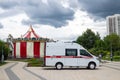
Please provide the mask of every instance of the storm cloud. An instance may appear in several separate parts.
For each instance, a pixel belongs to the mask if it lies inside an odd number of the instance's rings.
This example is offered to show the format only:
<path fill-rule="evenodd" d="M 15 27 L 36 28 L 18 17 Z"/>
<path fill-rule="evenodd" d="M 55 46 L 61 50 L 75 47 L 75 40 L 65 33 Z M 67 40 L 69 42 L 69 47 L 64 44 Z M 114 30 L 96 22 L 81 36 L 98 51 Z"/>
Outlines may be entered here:
<path fill-rule="evenodd" d="M 26 20 L 24 18 L 21 23 L 26 25 L 35 24 L 40 24 L 49 25 L 57 27 L 59 27 L 67 25 L 69 20 L 73 20 L 74 18 L 75 10 L 72 10 L 76 8 L 82 10 L 87 11 L 90 17 L 91 16 L 96 19 L 107 18 L 105 17 L 111 15 L 116 14 L 120 14 L 120 0 L 68 0 L 69 7 L 64 7 L 60 0 L 1 0 L 0 3 L 0 8 L 6 11 L 2 13 L 0 13 L 0 18 L 2 18 L 16 15 L 22 13 L 24 13 L 30 18 Z"/>
<path fill-rule="evenodd" d="M 9 10 L 11 11 L 12 9 L 15 10 L 20 10 L 22 12 L 26 13 L 29 18 L 28 20 L 23 20 L 22 23 L 25 24 L 40 24 L 51 25 L 56 27 L 60 27 L 66 25 L 68 20 L 73 20 L 74 12 L 72 9 L 63 7 L 63 5 L 59 2 L 61 1 L 55 0 L 47 0 L 47 2 L 46 3 L 41 0 L 2 0 L 4 1 L 0 1 L 0 6 L 2 9 Z"/>
<path fill-rule="evenodd" d="M 0 29 L 4 27 L 3 26 L 0 22 Z"/>
<path fill-rule="evenodd" d="M 77 0 L 79 1 L 79 5 L 82 9 L 83 10 L 87 11 L 89 14 L 97 18 L 101 18 L 99 17 L 104 18 L 107 16 L 115 14 L 120 14 L 120 0 Z"/>

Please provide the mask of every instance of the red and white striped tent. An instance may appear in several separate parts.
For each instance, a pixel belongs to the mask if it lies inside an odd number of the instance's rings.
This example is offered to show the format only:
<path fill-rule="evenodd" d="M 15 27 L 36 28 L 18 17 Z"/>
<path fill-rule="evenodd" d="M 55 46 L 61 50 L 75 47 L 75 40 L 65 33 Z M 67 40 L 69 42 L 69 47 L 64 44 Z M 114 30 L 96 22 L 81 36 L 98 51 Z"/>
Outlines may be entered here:
<path fill-rule="evenodd" d="M 23 38 L 39 38 L 39 37 L 35 32 L 32 27 L 31 25 L 29 29 L 22 37 Z"/>
<path fill-rule="evenodd" d="M 14 42 L 14 56 L 13 54 L 14 58 L 39 58 L 44 56 L 45 46 L 46 39 L 44 38 L 40 38 L 35 32 L 32 27 L 31 25 L 30 28 L 27 32 L 28 33 L 24 34 L 22 38 L 20 38 L 14 39 L 13 44 Z"/>

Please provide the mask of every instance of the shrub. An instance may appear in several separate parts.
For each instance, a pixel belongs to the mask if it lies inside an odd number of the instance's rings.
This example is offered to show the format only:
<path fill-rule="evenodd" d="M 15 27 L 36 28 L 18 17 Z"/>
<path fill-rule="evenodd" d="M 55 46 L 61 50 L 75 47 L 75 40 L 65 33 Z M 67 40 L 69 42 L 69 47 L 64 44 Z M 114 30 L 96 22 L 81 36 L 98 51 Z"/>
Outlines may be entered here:
<path fill-rule="evenodd" d="M 93 48 L 89 50 L 89 52 L 96 56 L 99 56 L 99 54 L 102 54 L 102 57 L 110 54 L 109 53 L 108 51 L 101 50 L 94 48 Z"/>
<path fill-rule="evenodd" d="M 35 58 L 32 58 L 27 61 L 28 63 L 29 68 L 30 66 L 35 67 L 39 67 L 44 65 L 43 60 L 42 60 L 38 58 L 39 59 Z"/>
<path fill-rule="evenodd" d="M 120 51 L 115 51 L 114 54 L 114 56 L 120 56 Z"/>
<path fill-rule="evenodd" d="M 10 51 L 9 47 L 2 41 L 0 39 L 0 59 L 1 61 L 2 53 L 3 51 L 4 59 L 6 60 Z"/>
<path fill-rule="evenodd" d="M 113 56 L 113 60 L 116 61 L 120 61 L 120 56 Z"/>

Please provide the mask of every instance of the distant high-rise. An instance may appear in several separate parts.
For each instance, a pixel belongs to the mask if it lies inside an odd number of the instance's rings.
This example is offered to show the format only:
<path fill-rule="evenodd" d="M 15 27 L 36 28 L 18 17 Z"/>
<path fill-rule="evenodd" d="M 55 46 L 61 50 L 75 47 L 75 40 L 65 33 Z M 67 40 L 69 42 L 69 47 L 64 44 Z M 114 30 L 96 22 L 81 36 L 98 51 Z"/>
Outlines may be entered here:
<path fill-rule="evenodd" d="M 106 25 L 107 23 L 107 31 L 108 35 L 112 33 L 115 33 L 120 36 L 120 14 L 116 14 L 112 16 L 108 16 L 106 19 L 107 19 Z"/>

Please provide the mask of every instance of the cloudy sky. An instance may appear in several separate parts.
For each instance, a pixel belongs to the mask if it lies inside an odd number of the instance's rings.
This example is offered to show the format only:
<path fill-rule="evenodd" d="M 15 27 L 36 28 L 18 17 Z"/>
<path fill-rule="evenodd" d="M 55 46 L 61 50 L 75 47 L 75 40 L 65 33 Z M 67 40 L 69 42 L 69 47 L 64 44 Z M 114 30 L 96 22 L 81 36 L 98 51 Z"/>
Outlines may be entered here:
<path fill-rule="evenodd" d="M 104 37 L 106 34 L 106 22 L 105 20 L 106 16 L 107 16 L 120 13 L 120 4 L 119 6 L 120 0 L 0 0 L 0 39 L 4 39 L 8 37 L 9 33 L 10 34 L 15 38 L 17 38 L 26 33 L 26 32 L 29 28 L 30 24 L 31 24 L 36 32 L 39 36 L 44 37 L 50 38 L 56 40 L 76 40 L 76 38 L 84 32 L 88 28 L 95 32 L 99 32 L 101 37 Z"/>

